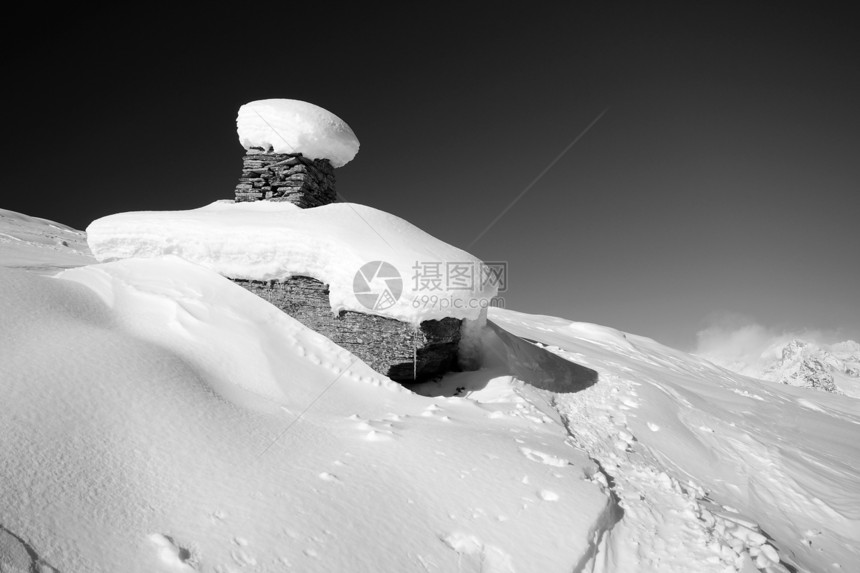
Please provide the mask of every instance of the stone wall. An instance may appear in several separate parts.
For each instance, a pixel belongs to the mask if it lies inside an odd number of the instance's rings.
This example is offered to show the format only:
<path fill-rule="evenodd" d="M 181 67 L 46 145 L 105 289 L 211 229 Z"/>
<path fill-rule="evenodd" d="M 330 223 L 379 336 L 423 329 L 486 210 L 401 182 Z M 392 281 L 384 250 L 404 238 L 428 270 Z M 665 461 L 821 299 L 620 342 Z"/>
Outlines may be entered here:
<path fill-rule="evenodd" d="M 452 318 L 423 321 L 417 330 L 412 325 L 393 319 L 345 310 L 337 315 L 331 312 L 328 286 L 310 277 L 294 277 L 283 281 L 253 281 L 232 279 L 236 283 L 271 303 L 310 328 L 322 334 L 357 356 L 378 372 L 400 382 L 426 381 L 458 369 L 458 350 L 462 320 Z"/>
<path fill-rule="evenodd" d="M 259 148 L 250 148 L 244 157 L 242 175 L 235 191 L 235 202 L 263 200 L 289 201 L 303 208 L 315 207 L 337 201 L 334 170 L 328 159 L 308 159 L 299 154 L 285 154 L 269 153 Z"/>
<path fill-rule="evenodd" d="M 294 277 L 287 280 L 265 282 L 233 279 L 236 283 L 264 299 L 312 329 L 322 334 L 353 353 L 378 372 L 400 382 L 426 381 L 458 369 L 458 352 L 462 320 L 450 318 L 422 322 L 418 328 L 398 320 L 346 310 L 335 316 L 331 310 L 327 285 L 310 277 Z M 235 202 L 264 200 L 292 202 L 303 209 L 336 202 L 334 169 L 328 160 L 313 160 L 298 154 L 273 154 L 260 148 L 250 148 L 243 159 L 243 171 L 235 192 Z"/>

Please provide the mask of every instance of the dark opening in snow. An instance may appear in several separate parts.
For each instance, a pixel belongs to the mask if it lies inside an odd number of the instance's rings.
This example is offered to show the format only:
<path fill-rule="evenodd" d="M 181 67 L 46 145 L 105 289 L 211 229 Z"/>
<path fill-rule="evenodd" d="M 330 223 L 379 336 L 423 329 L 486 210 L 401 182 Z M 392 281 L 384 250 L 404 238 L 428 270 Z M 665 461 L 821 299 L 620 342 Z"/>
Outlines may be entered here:
<path fill-rule="evenodd" d="M 598 373 L 594 370 L 570 361 L 534 344 L 533 342 L 510 333 L 488 319 L 487 324 L 506 347 L 508 366 L 514 376 L 538 388 L 560 393 L 573 393 L 589 387 L 598 382 Z"/>

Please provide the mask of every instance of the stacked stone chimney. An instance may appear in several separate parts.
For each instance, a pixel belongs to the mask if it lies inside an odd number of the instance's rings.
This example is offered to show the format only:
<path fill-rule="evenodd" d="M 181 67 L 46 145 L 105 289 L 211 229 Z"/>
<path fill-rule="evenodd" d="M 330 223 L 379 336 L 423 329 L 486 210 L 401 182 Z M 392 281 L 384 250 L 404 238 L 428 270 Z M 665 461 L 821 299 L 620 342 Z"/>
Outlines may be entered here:
<path fill-rule="evenodd" d="M 235 191 L 235 202 L 266 200 L 291 202 L 302 208 L 310 208 L 336 202 L 335 180 L 334 169 L 328 159 L 311 159 L 304 157 L 301 153 L 293 154 L 270 153 L 260 148 L 253 147 L 248 149 L 243 159 L 243 168 L 241 177 Z"/>

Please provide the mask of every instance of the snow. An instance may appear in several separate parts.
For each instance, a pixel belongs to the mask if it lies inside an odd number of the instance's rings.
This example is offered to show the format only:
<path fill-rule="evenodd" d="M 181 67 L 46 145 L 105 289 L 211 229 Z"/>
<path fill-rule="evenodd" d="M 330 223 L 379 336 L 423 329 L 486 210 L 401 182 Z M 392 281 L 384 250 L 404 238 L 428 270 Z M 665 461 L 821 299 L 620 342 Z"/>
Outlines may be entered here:
<path fill-rule="evenodd" d="M 496 285 L 480 282 L 481 261 L 466 252 L 442 242 L 400 218 L 367 206 L 349 203 L 336 203 L 310 209 L 301 209 L 287 202 L 238 202 L 220 201 L 198 209 L 181 211 L 123 213 L 97 219 L 87 229 L 89 247 L 99 261 L 174 255 L 232 278 L 258 280 L 276 280 L 298 275 L 313 277 L 329 285 L 332 311 L 351 310 L 381 315 L 413 323 L 447 317 L 477 319 L 497 291 Z M 392 290 L 396 300 L 389 306 L 358 298 L 357 273 L 374 260 L 389 263 L 400 276 L 392 279 L 403 291 Z M 442 279 L 448 279 L 444 271 L 449 264 L 460 265 L 472 273 L 473 281 L 469 290 L 443 280 L 433 289 L 422 280 L 425 264 L 441 270 Z M 387 276 L 367 277 L 372 293 L 386 292 Z"/>
<path fill-rule="evenodd" d="M 479 371 L 454 373 L 409 391 L 375 373 L 354 356 L 203 265 L 163 253 L 70 269 L 55 277 L 0 266 L 0 569 L 76 572 L 402 571 L 565 572 L 840 572 L 860 570 L 860 443 L 860 402 L 849 397 L 748 378 L 646 338 L 595 325 L 492 308 L 478 341 L 485 362 Z M 528 383 L 531 377 L 564 376 L 564 364 L 579 373 L 574 362 L 597 372 L 592 385 L 542 390 Z M 194 228 L 179 215 L 162 215 L 165 223 Z M 53 228 L 30 220 L 33 237 Z"/>
<path fill-rule="evenodd" d="M 240 142 L 244 148 L 258 147 L 278 153 L 288 154 L 299 153 L 312 159 L 328 159 L 334 167 L 341 167 L 353 159 L 359 150 L 359 142 L 352 130 L 343 120 L 323 108 L 303 101 L 288 99 L 268 99 L 246 103 L 240 107 L 237 119 L 237 130 Z"/>
<path fill-rule="evenodd" d="M 702 355 L 717 364 L 741 374 L 769 381 L 817 390 L 844 394 L 855 398 L 860 397 L 860 344 L 851 340 L 830 344 L 788 337 L 768 344 L 759 352 L 745 352 L 726 355 L 717 348 L 703 348 Z"/>
<path fill-rule="evenodd" d="M 0 208 L 0 266 L 16 268 L 23 268 L 44 274 L 53 274 L 64 268 L 92 264 L 95 260 L 89 250 L 84 233 L 61 224 Z"/>
<path fill-rule="evenodd" d="M 860 402 L 851 398 L 752 379 L 721 368 L 704 359 L 671 349 L 647 338 L 557 318 L 533 316 L 492 308 L 488 318 L 511 332 L 545 345 L 548 350 L 599 371 L 600 382 L 587 390 L 554 398 L 576 442 L 611 476 L 624 516 L 608 537 L 602 552 L 604 571 L 687 571 L 693 562 L 695 571 L 744 570 L 745 563 L 774 567 L 775 555 L 803 571 L 846 571 L 860 568 L 860 445 L 856 438 L 860 423 Z"/>
<path fill-rule="evenodd" d="M 567 434 L 559 424 L 533 423 L 539 412 L 519 395 L 529 388 L 491 370 L 482 372 L 505 390 L 488 404 L 475 399 L 421 397 L 376 374 L 350 354 L 248 292 L 211 271 L 176 258 L 156 260 L 134 259 L 74 269 L 52 279 L 16 270 L 0 270 L 0 374 L 5 415 L 0 418 L 0 480 L 3 484 L 0 524 L 29 541 L 41 559 L 61 571 L 239 571 L 246 567 L 262 571 L 337 571 L 514 570 L 569 571 L 589 550 L 590 531 L 606 510 L 609 498 L 585 476 L 596 471 L 593 462 L 567 444 Z"/>

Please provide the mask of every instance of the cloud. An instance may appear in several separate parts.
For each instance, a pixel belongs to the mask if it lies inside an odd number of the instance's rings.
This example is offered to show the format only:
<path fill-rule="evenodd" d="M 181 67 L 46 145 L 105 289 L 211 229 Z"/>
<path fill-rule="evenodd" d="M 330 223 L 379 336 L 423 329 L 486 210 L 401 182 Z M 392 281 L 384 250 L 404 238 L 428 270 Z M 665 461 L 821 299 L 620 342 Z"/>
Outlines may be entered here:
<path fill-rule="evenodd" d="M 719 365 L 740 373 L 753 375 L 761 371 L 763 366 L 781 355 L 782 346 L 794 339 L 799 339 L 822 346 L 827 346 L 839 340 L 839 333 L 812 329 L 782 330 L 760 324 L 751 317 L 733 313 L 727 313 L 722 315 L 712 317 L 708 326 L 697 333 L 697 344 L 694 353 L 706 358 Z"/>

